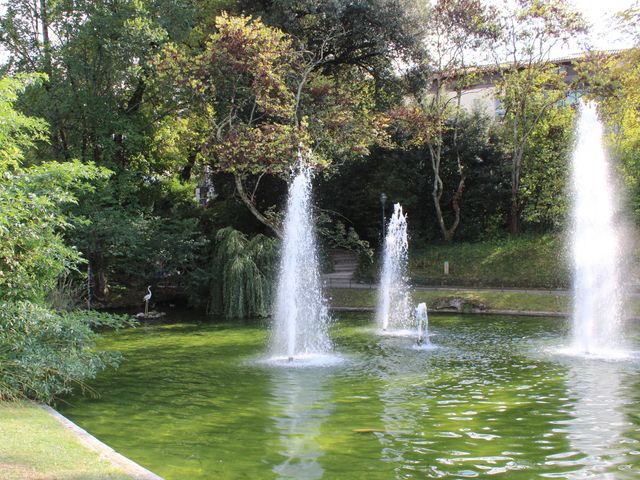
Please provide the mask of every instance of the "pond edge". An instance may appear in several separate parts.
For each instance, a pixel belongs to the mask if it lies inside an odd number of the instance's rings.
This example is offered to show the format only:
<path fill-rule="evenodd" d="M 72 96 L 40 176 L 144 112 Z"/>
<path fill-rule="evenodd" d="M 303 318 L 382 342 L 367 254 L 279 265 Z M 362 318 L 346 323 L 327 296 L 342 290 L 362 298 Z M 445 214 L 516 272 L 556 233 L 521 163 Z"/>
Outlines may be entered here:
<path fill-rule="evenodd" d="M 522 316 L 529 317 L 556 317 L 560 318 L 569 317 L 569 313 L 560 312 L 544 311 L 512 310 L 490 309 L 465 309 L 461 310 L 453 309 L 429 309 L 427 314 L 465 314 L 488 315 Z M 330 307 L 330 310 L 338 312 L 373 312 L 377 309 L 373 307 L 344 307 L 337 306 L 333 307 Z"/>
<path fill-rule="evenodd" d="M 115 450 L 86 431 L 50 406 L 42 404 L 36 404 L 63 425 L 63 427 L 72 433 L 83 446 L 99 454 L 100 458 L 108 461 L 116 467 L 124 471 L 125 474 L 129 475 L 135 480 L 163 480 L 163 478 L 138 464 L 132 460 L 115 451 Z"/>

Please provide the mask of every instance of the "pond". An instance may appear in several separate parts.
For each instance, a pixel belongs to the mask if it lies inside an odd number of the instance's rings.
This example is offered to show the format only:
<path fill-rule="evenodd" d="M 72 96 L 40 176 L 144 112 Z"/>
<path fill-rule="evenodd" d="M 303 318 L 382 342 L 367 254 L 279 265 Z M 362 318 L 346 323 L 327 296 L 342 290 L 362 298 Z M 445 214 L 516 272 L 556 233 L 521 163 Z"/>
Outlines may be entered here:
<path fill-rule="evenodd" d="M 552 353 L 567 334 L 568 324 L 562 319 L 470 316 L 432 316 L 430 325 L 436 350 L 415 350 L 412 338 L 377 336 L 370 314 L 340 315 L 330 332 L 342 362 L 326 367 L 289 368 L 261 363 L 267 349 L 268 331 L 258 324 L 179 323 L 142 327 L 107 335 L 103 346 L 121 351 L 127 358 L 119 370 L 102 373 L 91 385 L 101 398 L 72 397 L 58 407 L 62 413 L 126 456 L 169 480 L 226 479 L 283 479 L 506 478 L 510 480 L 540 478 L 637 478 L 640 470 L 640 366 L 636 361 L 612 362 L 565 357 Z M 634 346 L 640 344 L 637 325 L 631 327 Z"/>

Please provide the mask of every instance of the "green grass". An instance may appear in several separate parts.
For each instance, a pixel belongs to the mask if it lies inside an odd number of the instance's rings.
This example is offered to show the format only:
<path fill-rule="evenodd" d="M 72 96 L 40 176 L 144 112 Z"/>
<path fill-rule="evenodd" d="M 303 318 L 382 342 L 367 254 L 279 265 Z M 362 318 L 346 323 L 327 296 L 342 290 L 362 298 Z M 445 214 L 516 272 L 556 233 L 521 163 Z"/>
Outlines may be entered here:
<path fill-rule="evenodd" d="M 460 297 L 471 302 L 484 304 L 487 308 L 501 310 L 537 311 L 565 313 L 569 311 L 570 297 L 566 295 L 546 293 L 527 293 L 504 291 L 505 292 L 459 289 L 461 290 L 433 291 L 416 290 L 413 294 L 414 303 L 426 302 L 428 306 L 432 306 L 437 299 L 444 298 Z M 346 307 L 375 307 L 377 291 L 360 289 L 332 289 L 328 292 L 333 306 Z"/>
<path fill-rule="evenodd" d="M 44 410 L 33 404 L 27 403 L 0 403 L 0 477 L 4 480 L 51 480 L 55 479 L 74 480 L 130 480 L 131 478 L 104 460 L 100 459 L 98 454 L 82 446 L 73 434 L 67 430 Z"/>
<path fill-rule="evenodd" d="M 438 299 L 446 299 L 456 297 L 460 297 L 473 303 L 482 303 L 489 309 L 502 310 L 568 313 L 571 307 L 571 297 L 560 293 L 542 292 L 529 293 L 523 292 L 462 289 L 454 290 L 414 290 L 413 295 L 414 303 L 425 302 L 430 309 Z M 377 299 L 377 289 L 345 289 L 335 288 L 327 290 L 331 305 L 337 307 L 344 307 L 375 308 Z M 629 309 L 634 316 L 640 316 L 640 298 L 634 298 L 630 300 Z"/>
<path fill-rule="evenodd" d="M 455 243 L 448 245 L 436 245 L 411 252 L 411 274 L 414 284 L 435 285 L 478 286 L 499 286 L 542 288 L 561 288 L 569 286 L 569 274 L 566 247 L 561 237 L 549 235 L 541 235 L 473 243 Z M 443 270 L 444 261 L 449 261 L 450 275 L 444 275 Z"/>

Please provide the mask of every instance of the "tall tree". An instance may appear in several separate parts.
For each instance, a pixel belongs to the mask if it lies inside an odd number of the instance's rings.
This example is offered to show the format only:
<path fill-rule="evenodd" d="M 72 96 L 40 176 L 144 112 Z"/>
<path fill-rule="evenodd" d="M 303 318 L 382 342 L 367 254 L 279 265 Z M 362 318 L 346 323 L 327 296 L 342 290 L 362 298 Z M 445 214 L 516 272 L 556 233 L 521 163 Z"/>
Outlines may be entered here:
<path fill-rule="evenodd" d="M 499 33 L 491 49 L 495 71 L 499 77 L 497 87 L 497 96 L 505 112 L 504 118 L 511 159 L 511 200 L 509 229 L 512 236 L 520 233 L 520 219 L 522 204 L 520 191 L 524 156 L 529 137 L 550 109 L 566 97 L 570 87 L 565 81 L 566 73 L 557 67 L 551 60 L 558 47 L 586 31 L 586 24 L 581 14 L 562 0 L 517 0 L 515 10 L 506 2 L 502 9 L 503 13 L 498 20 L 500 24 Z"/>
<path fill-rule="evenodd" d="M 281 29 L 303 45 L 306 49 L 316 52 L 322 49 L 326 52 L 322 68 L 326 71 L 356 66 L 364 69 L 379 80 L 393 72 L 395 59 L 409 60 L 422 51 L 421 42 L 425 28 L 420 10 L 413 2 L 402 0 L 334 0 L 328 1 L 306 0 L 240 0 L 239 5 L 242 10 L 261 17 L 269 25 Z"/>
<path fill-rule="evenodd" d="M 433 177 L 431 195 L 439 228 L 445 241 L 451 241 L 460 223 L 460 212 L 466 177 L 458 145 L 458 133 L 463 90 L 473 82 L 477 71 L 467 68 L 467 57 L 471 55 L 495 35 L 495 26 L 492 22 L 495 12 L 482 4 L 481 0 L 440 0 L 430 9 L 424 46 L 426 51 L 419 63 L 407 73 L 407 81 L 413 100 L 408 104 L 394 110 L 390 113 L 410 134 L 412 145 L 426 148 Z M 443 207 L 445 192 L 442 173 L 444 137 L 450 130 L 453 143 L 457 176 L 457 184 L 451 195 L 445 195 L 450 205 L 451 215 L 447 215 Z"/>
<path fill-rule="evenodd" d="M 608 139 L 612 152 L 618 160 L 621 172 L 629 190 L 629 196 L 636 214 L 636 218 L 640 220 L 640 2 L 636 2 L 632 7 L 618 13 L 615 18 L 615 25 L 618 31 L 627 34 L 634 44 L 631 48 L 611 54 L 606 52 L 591 52 L 577 67 L 582 88 L 589 98 L 595 99 L 599 105 L 599 112 L 608 127 L 607 131 Z"/>
<path fill-rule="evenodd" d="M 327 77 L 318 70 L 327 59 L 325 50 L 312 51 L 294 49 L 291 38 L 281 31 L 264 25 L 260 20 L 222 15 L 216 21 L 216 32 L 209 36 L 202 47 L 195 51 L 172 44 L 165 49 L 158 68 L 163 84 L 170 88 L 170 97 L 175 101 L 174 112 L 191 123 L 203 126 L 202 142 L 198 147 L 200 155 L 217 170 L 232 174 L 238 195 L 258 220 L 280 236 L 278 219 L 259 208 L 257 193 L 264 175 L 287 177 L 298 156 L 313 152 L 310 161 L 320 168 L 326 167 L 335 159 L 344 159 L 365 153 L 369 144 L 374 141 L 377 131 L 368 81 L 356 72 L 343 72 L 338 76 Z M 328 34 L 327 45 L 332 37 Z"/>
<path fill-rule="evenodd" d="M 99 2 L 63 0 L 9 0 L 0 19 L 0 42 L 9 55 L 7 69 L 14 72 L 30 72 L 41 71 L 49 75 L 42 92 L 32 94 L 24 106 L 31 114 L 44 118 L 51 126 L 51 154 L 57 159 L 79 158 L 83 160 L 126 165 L 128 158 L 145 150 L 150 122 L 144 118 L 142 107 L 152 73 L 149 61 L 171 34 L 183 37 L 193 13 L 182 0 L 165 0 L 158 2 L 128 0 Z M 163 22 L 164 16 L 157 15 L 164 10 L 171 10 L 174 16 L 182 15 L 182 32 Z"/>

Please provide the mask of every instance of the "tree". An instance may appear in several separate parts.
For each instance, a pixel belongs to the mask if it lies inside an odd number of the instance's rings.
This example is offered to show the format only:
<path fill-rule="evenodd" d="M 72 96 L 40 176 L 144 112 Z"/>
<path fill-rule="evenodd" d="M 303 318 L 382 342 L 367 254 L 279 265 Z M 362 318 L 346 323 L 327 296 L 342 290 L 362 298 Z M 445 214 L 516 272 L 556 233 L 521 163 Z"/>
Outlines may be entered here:
<path fill-rule="evenodd" d="M 50 125 L 51 152 L 41 151 L 58 160 L 77 159 L 96 162 L 113 168 L 128 166 L 128 159 L 146 150 L 150 125 L 143 108 L 150 78 L 153 74 L 149 61 L 171 34 L 178 37 L 184 33 L 166 25 L 158 14 L 163 10 L 184 18 L 175 25 L 187 25 L 191 13 L 181 0 L 164 0 L 157 2 L 132 0 L 100 2 L 61 0 L 9 0 L 0 19 L 0 44 L 8 53 L 7 70 L 11 72 L 45 72 L 48 77 L 40 90 L 34 90 L 21 105 L 29 114 L 44 118 Z"/>
<path fill-rule="evenodd" d="M 374 77 L 376 88 L 394 88 L 396 66 L 393 61 L 399 60 L 407 62 L 422 54 L 422 41 L 425 29 L 424 18 L 421 11 L 409 2 L 402 0 L 336 0 L 319 2 L 315 0 L 292 1 L 288 0 L 260 0 L 256 1 L 240 0 L 239 5 L 242 10 L 263 18 L 266 24 L 279 28 L 288 34 L 299 44 L 296 48 L 303 48 L 312 52 L 324 51 L 325 60 L 321 67 L 325 73 L 348 70 L 354 67 L 364 70 Z M 384 100 L 381 95 L 378 100 Z"/>
<path fill-rule="evenodd" d="M 414 101 L 391 112 L 391 117 L 400 122 L 401 127 L 409 132 L 411 146 L 426 147 L 433 176 L 433 183 L 431 195 L 439 228 L 445 241 L 451 241 L 460 223 L 460 212 L 466 177 L 460 154 L 454 155 L 458 178 L 456 187 L 449 199 L 453 217 L 448 226 L 442 206 L 445 189 L 441 172 L 443 168 L 442 161 L 443 139 L 448 130 L 452 131 L 453 150 L 458 151 L 457 145 L 462 93 L 464 89 L 471 84 L 476 76 L 475 70 L 467 68 L 466 57 L 494 36 L 495 28 L 492 24 L 493 10 L 482 5 L 479 0 L 439 0 L 431 10 L 425 40 L 426 53 L 420 63 L 409 71 L 407 81 Z"/>
<path fill-rule="evenodd" d="M 86 380 L 94 377 L 98 370 L 118 363 L 119 356 L 112 352 L 102 352 L 95 349 L 97 335 L 92 329 L 100 327 L 119 327 L 131 323 L 127 318 L 93 312 L 57 312 L 46 303 L 46 295 L 56 288 L 59 277 L 66 271 L 75 271 L 82 260 L 77 251 L 65 243 L 61 232 L 71 224 L 63 212 L 64 206 L 77 201 L 78 192 L 91 188 L 93 180 L 106 176 L 108 172 L 93 165 L 83 165 L 78 162 L 47 162 L 27 168 L 23 167 L 24 150 L 33 147 L 35 141 L 46 139 L 47 127 L 44 122 L 17 112 L 14 108 L 19 93 L 43 78 L 32 75 L 0 79 L 0 401 L 25 397 L 48 402 L 78 386 L 84 387 Z"/>
<path fill-rule="evenodd" d="M 561 0 L 518 0 L 516 10 L 504 6 L 504 13 L 499 19 L 499 35 L 491 49 L 494 54 L 494 68 L 499 77 L 496 87 L 496 95 L 505 112 L 503 122 L 506 128 L 511 160 L 511 183 L 510 234 L 517 235 L 520 230 L 520 217 L 522 208 L 521 187 L 524 154 L 530 137 L 538 124 L 551 109 L 566 97 L 570 87 L 565 81 L 565 73 L 550 61 L 555 47 L 586 31 L 585 22 L 581 15 Z"/>
<path fill-rule="evenodd" d="M 523 172 L 521 180 L 521 212 L 522 222 L 541 231 L 557 231 L 564 226 L 568 211 L 569 195 L 567 190 L 570 156 L 573 149 L 573 143 L 575 123 L 575 110 L 572 105 L 553 107 L 538 123 L 529 136 L 523 159 Z"/>
<path fill-rule="evenodd" d="M 632 48 L 611 54 L 604 52 L 592 52 L 576 66 L 580 82 L 586 96 L 598 102 L 600 115 L 607 126 L 608 142 L 612 153 L 618 161 L 621 173 L 629 190 L 629 195 L 637 218 L 640 218 L 640 143 L 640 35 L 638 28 L 640 24 L 640 3 L 635 3 L 632 7 L 619 13 L 616 17 L 616 26 L 619 31 L 627 34 L 635 44 Z"/>
<path fill-rule="evenodd" d="M 208 309 L 211 313 L 221 314 L 228 318 L 264 317 L 271 314 L 271 304 L 274 294 L 275 279 L 277 272 L 278 242 L 273 239 L 259 234 L 250 239 L 240 232 L 227 226 L 216 233 L 216 249 L 213 261 L 213 273 L 210 278 L 210 295 Z"/>
<path fill-rule="evenodd" d="M 377 131 L 368 81 L 354 72 L 336 77 L 326 77 L 317 70 L 327 60 L 326 53 L 322 48 L 317 52 L 294 50 L 291 39 L 281 31 L 265 26 L 260 20 L 222 15 L 216 19 L 216 31 L 206 39 L 202 48 L 194 52 L 174 44 L 166 46 L 158 67 L 163 85 L 171 86 L 171 98 L 175 100 L 174 111 L 189 123 L 203 125 L 208 134 L 198 148 L 197 154 L 205 159 L 218 171 L 230 173 L 233 177 L 238 195 L 256 218 L 280 237 L 278 220 L 259 208 L 257 194 L 260 183 L 265 175 L 287 177 L 299 156 L 312 151 L 308 161 L 318 168 L 326 168 L 335 158 L 342 159 L 366 153 L 368 145 L 374 141 Z"/>
<path fill-rule="evenodd" d="M 61 233 L 70 223 L 63 213 L 63 206 L 77 201 L 78 191 L 92 188 L 91 182 L 98 178 L 107 176 L 108 172 L 93 165 L 84 166 L 76 162 L 64 163 L 48 162 L 28 168 L 21 166 L 25 150 L 34 147 L 36 141 L 46 139 L 47 127 L 42 120 L 26 116 L 12 108 L 20 93 L 28 87 L 42 81 L 42 77 L 33 75 L 0 79 L 0 297 L 5 301 L 29 300 L 43 302 L 47 294 L 56 286 L 58 278 L 64 271 L 75 268 L 80 260 L 79 253 L 64 242 Z"/>

